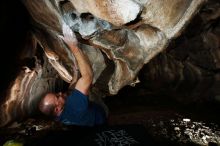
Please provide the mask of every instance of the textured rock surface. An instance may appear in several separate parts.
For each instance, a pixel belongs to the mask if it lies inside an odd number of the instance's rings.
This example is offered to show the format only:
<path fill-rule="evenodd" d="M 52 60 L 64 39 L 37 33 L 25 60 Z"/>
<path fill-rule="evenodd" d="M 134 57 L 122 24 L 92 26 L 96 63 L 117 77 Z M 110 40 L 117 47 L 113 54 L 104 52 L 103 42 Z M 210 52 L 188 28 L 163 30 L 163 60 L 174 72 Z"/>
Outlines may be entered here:
<path fill-rule="evenodd" d="M 197 104 L 212 101 L 217 101 L 216 97 L 220 94 L 219 90 L 219 64 L 220 60 L 219 53 L 220 44 L 219 41 L 220 35 L 219 14 L 220 4 L 210 0 L 207 4 L 191 23 L 178 39 L 174 40 L 170 45 L 167 50 L 159 55 L 155 58 L 150 61 L 143 69 L 140 74 L 141 74 L 140 79 L 146 81 L 143 85 L 144 88 L 153 92 L 156 93 L 156 92 L 165 94 L 182 103 L 193 103 Z"/>
<path fill-rule="evenodd" d="M 3 102 L 2 110 L 4 111 L 7 102 L 16 97 L 10 93 L 15 91 L 14 86 L 21 92 L 19 99 L 14 100 L 19 103 L 21 98 L 25 103 L 39 100 L 40 96 L 47 92 L 57 88 L 56 82 L 62 79 L 67 83 L 75 83 L 79 76 L 77 64 L 74 57 L 71 53 L 69 49 L 59 37 L 62 33 L 62 27 L 64 24 L 69 26 L 76 35 L 81 48 L 88 56 L 93 67 L 94 75 L 94 86 L 91 91 L 91 96 L 100 96 L 113 95 L 117 94 L 120 89 L 127 85 L 136 83 L 137 76 L 142 67 L 146 64 L 159 53 L 166 49 L 170 41 L 181 34 L 182 31 L 204 3 L 206 0 L 179 0 L 174 2 L 170 0 L 163 1 L 155 0 L 144 1 L 124 0 L 111 0 L 99 1 L 89 0 L 84 2 L 72 0 L 70 2 L 55 0 L 51 1 L 45 0 L 22 0 L 28 11 L 31 16 L 32 22 L 32 28 L 31 35 L 33 35 L 33 42 L 28 48 L 33 51 L 32 56 L 25 56 L 33 58 L 35 53 L 41 55 L 35 55 L 40 62 L 41 70 L 46 72 L 39 73 L 35 76 L 27 75 L 22 73 L 16 78 L 19 82 L 12 82 L 12 86 L 9 88 L 9 94 L 5 98 L 5 103 Z M 6 112 L 6 116 L 1 116 L 3 125 L 9 121 L 3 119 L 14 119 L 9 117 L 19 117 L 19 114 L 15 116 L 10 112 Z M 37 64 L 29 71 L 36 74 Z M 34 82 L 22 83 L 26 80 L 26 76 Z M 36 89 L 36 86 L 43 90 L 36 90 L 34 94 L 31 89 Z M 43 76 L 47 79 L 47 87 L 45 87 Z M 52 70 L 52 74 L 48 72 L 48 68 Z M 23 83 L 26 88 L 22 88 Z M 38 53 L 43 50 L 44 53 Z"/>
<path fill-rule="evenodd" d="M 24 3 L 37 23 L 37 26 L 43 28 L 40 30 L 41 34 L 35 38 L 37 38 L 45 51 L 50 50 L 50 54 L 56 55 L 59 59 L 56 65 L 53 65 L 59 73 L 59 70 L 61 72 L 58 66 L 64 66 L 68 75 L 62 74 L 61 77 L 68 82 L 72 80 L 69 75 L 76 75 L 75 71 L 70 67 L 73 63 L 73 57 L 65 57 L 67 52 L 69 52 L 68 49 L 61 50 L 66 46 L 58 39 L 58 35 L 63 35 L 60 29 L 65 22 L 72 28 L 72 30 L 79 34 L 78 39 L 84 39 L 89 45 L 93 46 L 102 51 L 107 55 L 109 59 L 114 61 L 115 65 L 115 70 L 111 78 L 108 83 L 110 94 L 116 94 L 124 86 L 132 83 L 140 69 L 153 57 L 164 49 L 165 49 L 169 39 L 177 35 L 185 25 L 198 10 L 199 6 L 204 2 L 203 0 L 195 1 L 183 1 L 179 0 L 174 3 L 171 1 L 147 1 L 135 2 L 131 0 L 113 1 L 90 1 L 82 2 L 73 0 L 69 2 L 53 1 L 32 1 L 32 2 L 24 0 Z M 142 25 L 125 28 L 127 23 L 133 21 L 138 21 L 138 19 L 142 19 Z M 37 9 L 40 5 L 42 9 Z M 167 8 L 171 5 L 171 9 Z M 64 57 L 61 56 L 62 53 Z"/>
<path fill-rule="evenodd" d="M 83 1 L 75 0 L 71 0 L 72 3 L 78 12 L 83 13 L 90 13 L 97 17 L 107 21 L 113 24 L 113 25 L 120 26 L 125 24 L 136 19 L 137 15 L 140 13 L 141 9 L 142 6 L 138 3 L 132 0 L 119 0 L 121 1 L 115 0 L 89 0 Z"/>

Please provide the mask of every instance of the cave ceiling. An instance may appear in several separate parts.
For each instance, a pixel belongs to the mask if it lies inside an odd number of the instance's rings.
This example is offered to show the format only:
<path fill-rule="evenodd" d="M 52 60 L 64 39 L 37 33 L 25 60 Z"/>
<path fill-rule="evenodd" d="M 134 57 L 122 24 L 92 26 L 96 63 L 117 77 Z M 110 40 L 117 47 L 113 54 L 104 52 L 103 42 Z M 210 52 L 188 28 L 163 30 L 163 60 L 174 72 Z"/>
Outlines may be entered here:
<path fill-rule="evenodd" d="M 220 10 L 218 1 L 196 0 L 168 0 L 164 1 L 158 0 L 87 0 L 83 1 L 77 0 L 40 0 L 21 0 L 29 15 L 31 27 L 28 31 L 23 48 L 17 54 L 18 58 L 25 62 L 8 86 L 6 95 L 2 97 L 0 125 L 5 125 L 16 119 L 21 119 L 36 110 L 36 104 L 42 95 L 50 91 L 57 91 L 67 85 L 67 88 L 73 88 L 75 83 L 79 77 L 78 66 L 73 55 L 69 49 L 60 38 L 63 34 L 62 29 L 64 25 L 69 27 L 76 35 L 80 47 L 89 59 L 94 73 L 93 84 L 90 95 L 90 99 L 115 95 L 124 87 L 129 85 L 134 86 L 140 82 L 145 88 L 149 88 L 153 91 L 159 91 L 163 88 L 170 92 L 190 95 L 200 97 L 200 94 L 218 95 L 217 89 L 219 85 L 218 81 L 220 77 L 218 73 L 220 65 L 219 61 L 220 57 L 219 47 L 220 41 L 219 34 L 220 36 L 219 24 Z M 199 92 L 205 90 L 209 87 L 209 92 L 203 93 Z"/>

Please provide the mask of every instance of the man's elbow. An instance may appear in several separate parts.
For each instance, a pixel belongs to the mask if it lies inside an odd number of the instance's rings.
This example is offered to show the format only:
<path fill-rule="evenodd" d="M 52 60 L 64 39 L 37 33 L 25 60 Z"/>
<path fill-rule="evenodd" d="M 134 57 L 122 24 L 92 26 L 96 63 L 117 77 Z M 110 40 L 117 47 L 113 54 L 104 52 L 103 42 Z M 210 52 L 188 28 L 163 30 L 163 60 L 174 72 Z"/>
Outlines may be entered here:
<path fill-rule="evenodd" d="M 82 75 L 82 77 L 81 77 L 84 81 L 85 82 L 88 84 L 90 83 L 91 85 L 93 81 L 93 72 L 87 72 L 87 73 Z"/>
<path fill-rule="evenodd" d="M 94 78 L 93 73 L 93 71 L 92 70 L 86 75 L 88 76 L 86 76 L 88 81 L 92 83 L 93 81 L 93 76 Z"/>
<path fill-rule="evenodd" d="M 93 75 L 89 75 L 84 78 L 84 79 L 87 84 L 92 84 L 93 80 Z"/>
<path fill-rule="evenodd" d="M 93 72 L 89 70 L 90 71 L 85 72 L 87 73 L 82 74 L 82 77 L 81 78 L 85 84 L 90 84 L 88 85 L 92 84 L 93 80 Z"/>

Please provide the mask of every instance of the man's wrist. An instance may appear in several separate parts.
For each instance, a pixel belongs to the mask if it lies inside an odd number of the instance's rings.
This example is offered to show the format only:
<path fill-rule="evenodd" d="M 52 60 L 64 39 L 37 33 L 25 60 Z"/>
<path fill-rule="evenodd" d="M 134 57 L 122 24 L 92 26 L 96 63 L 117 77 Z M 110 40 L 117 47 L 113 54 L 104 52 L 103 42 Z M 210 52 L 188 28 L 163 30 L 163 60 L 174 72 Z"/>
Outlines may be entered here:
<path fill-rule="evenodd" d="M 70 47 L 71 51 L 74 53 L 78 52 L 79 50 L 79 48 L 77 46 L 73 45 L 71 46 Z"/>

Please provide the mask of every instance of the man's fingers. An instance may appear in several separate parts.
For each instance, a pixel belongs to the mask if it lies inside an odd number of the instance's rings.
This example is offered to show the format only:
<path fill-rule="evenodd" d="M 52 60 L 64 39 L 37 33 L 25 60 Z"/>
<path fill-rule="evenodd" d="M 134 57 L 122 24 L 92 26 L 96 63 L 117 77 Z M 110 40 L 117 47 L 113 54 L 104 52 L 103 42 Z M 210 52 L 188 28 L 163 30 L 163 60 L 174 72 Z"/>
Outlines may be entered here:
<path fill-rule="evenodd" d="M 63 23 L 62 28 L 63 33 L 64 37 L 73 38 L 75 38 L 75 35 L 68 25 L 65 23 Z"/>
<path fill-rule="evenodd" d="M 64 21 L 62 25 L 63 37 L 64 35 L 63 39 L 66 43 L 67 42 L 71 43 L 75 45 L 77 45 L 77 41 L 78 42 L 76 38 L 75 34 L 68 25 L 67 25 Z"/>

